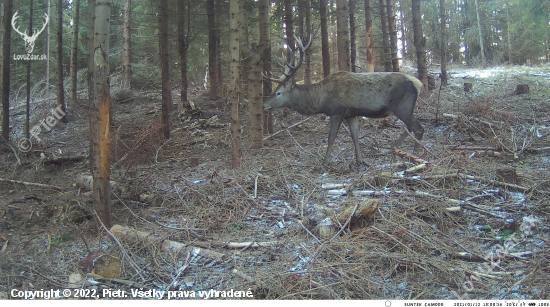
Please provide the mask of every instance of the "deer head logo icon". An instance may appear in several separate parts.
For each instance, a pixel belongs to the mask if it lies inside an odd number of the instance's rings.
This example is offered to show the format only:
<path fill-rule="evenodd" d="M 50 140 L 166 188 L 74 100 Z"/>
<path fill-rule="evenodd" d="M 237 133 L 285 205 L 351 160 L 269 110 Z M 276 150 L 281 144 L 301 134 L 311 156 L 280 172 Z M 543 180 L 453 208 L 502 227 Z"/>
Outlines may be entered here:
<path fill-rule="evenodd" d="M 42 27 L 43 28 L 38 31 L 34 30 L 32 36 L 28 36 L 26 32 L 28 31 L 23 32 L 19 31 L 19 27 L 16 27 L 16 20 L 19 16 L 18 15 L 18 11 L 16 11 L 12 18 L 12 22 L 11 23 L 13 28 L 16 32 L 20 34 L 25 42 L 26 48 L 28 53 L 32 53 L 32 52 L 34 48 L 35 42 L 38 36 L 45 28 L 48 23 L 49 19 L 48 15 L 44 14 L 45 18 L 45 22 L 44 22 Z"/>

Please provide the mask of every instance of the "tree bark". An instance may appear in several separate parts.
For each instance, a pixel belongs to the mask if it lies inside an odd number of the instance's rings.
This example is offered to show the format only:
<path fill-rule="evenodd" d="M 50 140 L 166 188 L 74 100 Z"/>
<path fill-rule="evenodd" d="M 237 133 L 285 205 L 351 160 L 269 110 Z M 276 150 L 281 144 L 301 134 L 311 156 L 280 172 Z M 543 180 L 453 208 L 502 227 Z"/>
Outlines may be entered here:
<path fill-rule="evenodd" d="M 62 36 L 63 26 L 62 28 L 63 20 L 63 0 L 57 0 L 57 18 L 58 16 L 57 25 L 57 43 L 56 47 L 57 65 L 57 73 L 56 71 L 57 79 L 57 105 L 60 110 L 64 113 L 66 113 L 66 106 L 64 94 L 64 89 L 63 80 L 64 76 L 63 71 L 63 67 Z M 67 116 L 65 116 L 60 120 L 65 123 L 67 122 Z"/>
<path fill-rule="evenodd" d="M 218 82 L 217 69 L 218 66 L 216 60 L 216 35 L 215 12 L 215 4 L 214 0 L 207 0 L 206 5 L 207 11 L 208 33 L 209 61 L 208 65 L 209 71 L 209 98 L 213 100 L 218 98 L 218 87 L 217 80 Z"/>
<path fill-rule="evenodd" d="M 263 71 L 267 74 L 271 69 L 271 52 L 270 39 L 269 16 L 269 0 L 259 0 L 258 3 L 259 14 L 260 40 L 259 38 L 260 44 L 259 48 L 262 61 L 262 66 Z M 264 129 L 268 131 L 271 135 L 273 132 L 273 117 L 271 112 L 267 111 L 264 114 Z M 267 97 L 271 95 L 271 87 L 272 85 L 270 80 L 264 77 L 262 81 L 263 87 L 263 96 Z"/>
<path fill-rule="evenodd" d="M 373 42 L 373 38 L 372 15 L 372 9 L 370 5 L 370 0 L 365 0 L 364 2 L 365 10 L 364 8 L 365 14 L 366 36 L 366 41 L 367 63 L 367 72 L 374 72 L 374 63 Z"/>
<path fill-rule="evenodd" d="M 160 0 L 158 19 L 159 25 L 159 48 L 161 72 L 162 92 L 162 118 L 163 134 L 166 139 L 170 139 L 170 130 L 169 113 L 172 109 L 171 88 L 170 84 L 169 61 L 168 28 L 169 17 L 168 14 L 168 0 Z"/>
<path fill-rule="evenodd" d="M 74 3 L 73 12 L 74 18 L 73 23 L 73 27 L 71 51 L 70 75 L 71 83 L 70 100 L 74 103 L 77 99 L 77 70 L 78 72 L 77 63 L 77 52 L 78 42 L 79 20 L 80 0 L 74 0 L 73 5 Z"/>
<path fill-rule="evenodd" d="M 90 125 L 91 141 L 94 145 L 90 157 L 93 176 L 93 206 L 99 218 L 104 225 L 110 229 L 111 226 L 110 187 L 109 183 L 110 177 L 110 157 L 109 153 L 110 145 L 110 115 L 110 106 L 109 53 L 110 17 L 110 0 L 97 0 L 95 7 L 94 42 L 93 54 L 94 68 L 94 97 L 90 117 Z"/>
<path fill-rule="evenodd" d="M 475 6 L 476 12 L 477 22 L 479 33 L 480 53 L 481 53 L 482 61 L 482 67 L 485 68 L 486 66 L 486 60 L 484 46 L 484 41 L 482 31 L 479 8 L 478 0 L 475 0 Z"/>
<path fill-rule="evenodd" d="M 87 57 L 88 81 L 88 95 L 90 104 L 94 99 L 94 82 L 93 78 L 94 74 L 94 60 L 93 58 L 95 45 L 94 42 L 94 34 L 95 14 L 96 0 L 88 0 L 87 19 L 88 24 L 87 28 L 88 38 L 87 45 L 88 52 Z"/>
<path fill-rule="evenodd" d="M 131 34 L 130 30 L 131 8 L 131 0 L 125 0 L 124 3 L 123 24 L 122 35 L 122 57 L 121 62 L 122 70 L 121 89 L 131 89 Z"/>
<path fill-rule="evenodd" d="M 11 36 L 12 28 L 10 23 L 13 13 L 13 0 L 6 0 L 4 3 L 4 10 L 3 25 L 4 29 L 3 40 L 2 78 L 2 112 L 3 116 L 2 123 L 2 135 L 5 141 L 9 142 L 9 104 L 10 82 L 10 56 Z"/>
<path fill-rule="evenodd" d="M 509 7 L 508 3 L 506 3 L 507 21 L 507 28 L 508 48 L 508 54 L 509 62 L 512 66 L 514 64 L 513 59 L 512 49 L 511 30 L 510 32 L 511 20 L 509 11 Z"/>
<path fill-rule="evenodd" d="M 49 21 L 46 27 L 46 53 L 45 74 L 45 89 L 44 96 L 47 100 L 49 103 L 49 98 L 50 98 L 49 94 L 50 80 L 50 30 Z M 50 12 L 51 1 L 49 0 L 47 2 L 47 14 L 50 18 L 51 17 Z M 90 14 L 94 15 L 95 13 L 95 5 L 94 7 L 94 11 Z M 88 0 L 91 1 L 96 1 L 94 0 Z"/>
<path fill-rule="evenodd" d="M 440 0 L 440 5 L 441 39 L 441 81 L 443 86 L 447 86 L 447 50 L 446 23 L 445 0 Z"/>
<path fill-rule="evenodd" d="M 177 0 L 179 18 L 178 21 L 178 49 L 181 63 L 180 67 L 181 79 L 180 91 L 181 105 L 184 108 L 189 108 L 188 95 L 188 88 L 187 65 L 187 55 L 188 45 L 187 43 L 189 27 L 189 16 L 188 14 L 189 4 L 188 0 Z"/>
<path fill-rule="evenodd" d="M 239 0 L 230 0 L 230 27 L 229 31 L 230 57 L 230 77 L 231 87 L 230 110 L 230 125 L 232 145 L 232 168 L 240 168 L 242 161 L 242 148 L 241 125 L 239 111 L 239 88 L 237 82 L 238 82 L 240 58 L 239 51 L 239 22 L 238 18 L 239 12 Z"/>
<path fill-rule="evenodd" d="M 391 59 L 392 66 L 394 72 L 399 72 L 399 60 L 397 54 L 397 37 L 395 21 L 395 17 L 394 13 L 392 0 L 386 0 L 387 7 L 388 29 L 390 41 Z"/>
<path fill-rule="evenodd" d="M 305 52 L 304 63 L 305 68 L 304 71 L 304 84 L 308 85 L 312 83 L 311 56 L 312 58 L 312 48 L 308 48 Z M 303 40 L 309 41 L 312 34 L 311 11 L 312 10 L 311 5 L 311 0 L 305 0 L 306 10 L 305 22 L 306 24 L 306 34 Z"/>
<path fill-rule="evenodd" d="M 422 32 L 422 28 L 420 6 L 420 0 L 412 0 L 412 12 L 413 22 L 414 40 L 414 44 L 416 49 L 418 72 L 418 78 L 423 84 L 422 93 L 428 93 L 428 85 L 427 68 L 425 46 L 426 42 Z"/>
<path fill-rule="evenodd" d="M 322 55 L 323 75 L 325 78 L 330 75 L 331 70 L 330 63 L 330 52 L 328 36 L 327 13 L 326 8 L 327 10 L 327 0 L 319 0 L 320 18 L 321 28 L 322 48 L 321 46 L 322 51 Z"/>
<path fill-rule="evenodd" d="M 25 128 L 24 130 L 25 138 L 30 139 L 30 123 L 29 125 L 30 117 L 30 100 L 31 86 L 30 82 L 31 72 L 31 62 L 33 61 L 28 61 L 27 64 L 26 87 L 26 107 Z M 29 28 L 31 32 L 33 28 L 33 21 L 32 23 L 33 18 L 34 2 L 33 0 L 30 0 L 30 9 Z"/>
<path fill-rule="evenodd" d="M 337 36 L 338 58 L 338 67 L 340 71 L 350 71 L 350 66 L 349 62 L 350 58 L 349 45 L 349 23 L 348 16 L 349 18 L 348 5 L 347 0 L 336 0 L 337 10 Z"/>
<path fill-rule="evenodd" d="M 384 64 L 384 68 L 386 72 L 392 71 L 392 65 L 390 55 L 391 57 L 389 41 L 389 36 L 387 22 L 387 17 L 384 0 L 379 0 L 379 10 L 381 21 L 382 39 L 383 49 L 382 60 Z"/>
<path fill-rule="evenodd" d="M 408 58 L 407 38 L 405 28 L 405 15 L 403 7 L 403 2 L 399 0 L 399 9 L 401 13 L 400 19 L 401 31 L 401 35 L 402 53 L 402 57 L 403 61 L 407 60 Z"/>
<path fill-rule="evenodd" d="M 357 53 L 356 40 L 355 17 L 355 1 L 357 0 L 349 0 L 349 16 L 350 38 L 350 67 L 352 72 L 356 72 L 356 61 Z"/>

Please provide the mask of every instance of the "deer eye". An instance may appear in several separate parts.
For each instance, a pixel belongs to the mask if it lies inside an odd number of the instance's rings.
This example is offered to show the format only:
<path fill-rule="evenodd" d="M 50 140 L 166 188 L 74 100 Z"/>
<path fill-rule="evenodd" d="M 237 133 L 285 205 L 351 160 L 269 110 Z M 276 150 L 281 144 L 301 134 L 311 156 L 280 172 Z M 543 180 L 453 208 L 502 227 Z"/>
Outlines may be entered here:
<path fill-rule="evenodd" d="M 276 91 L 276 96 L 281 96 L 282 94 L 282 92 L 278 91 L 277 93 Z"/>

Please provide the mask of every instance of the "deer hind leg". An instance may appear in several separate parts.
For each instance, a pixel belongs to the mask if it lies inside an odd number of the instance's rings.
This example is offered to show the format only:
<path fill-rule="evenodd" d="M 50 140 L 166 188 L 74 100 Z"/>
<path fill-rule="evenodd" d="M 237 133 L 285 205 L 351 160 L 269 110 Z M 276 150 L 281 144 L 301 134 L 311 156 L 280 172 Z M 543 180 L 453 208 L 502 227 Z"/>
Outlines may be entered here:
<path fill-rule="evenodd" d="M 410 132 L 414 132 L 416 140 L 420 141 L 423 137 L 424 129 L 418 120 L 414 117 L 413 112 L 414 106 L 416 99 L 416 95 L 407 95 L 403 100 L 400 108 L 399 108 L 393 112 L 400 120 L 404 122 L 407 128 Z M 393 143 L 391 149 L 401 146 L 403 140 L 407 137 L 409 133 L 405 130 Z M 419 148 L 419 142 L 415 143 L 414 151 L 417 151 Z"/>
<path fill-rule="evenodd" d="M 347 123 L 349 127 L 351 135 L 354 145 L 355 149 L 356 161 L 357 165 L 361 165 L 361 155 L 360 148 L 358 140 L 358 132 L 359 128 L 358 121 L 357 117 L 352 117 L 347 119 Z"/>
<path fill-rule="evenodd" d="M 322 164 L 326 164 L 329 162 L 331 155 L 333 145 L 337 134 L 339 129 L 342 122 L 342 117 L 340 116 L 335 115 L 330 117 L 330 128 L 328 141 L 328 145 L 326 155 L 322 163 Z"/>

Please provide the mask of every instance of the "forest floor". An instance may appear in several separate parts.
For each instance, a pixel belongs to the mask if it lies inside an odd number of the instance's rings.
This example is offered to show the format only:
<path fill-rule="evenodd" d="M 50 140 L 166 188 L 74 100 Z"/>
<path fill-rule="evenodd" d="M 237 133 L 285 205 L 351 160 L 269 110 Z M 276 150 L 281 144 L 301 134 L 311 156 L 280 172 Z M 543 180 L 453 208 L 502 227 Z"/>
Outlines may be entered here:
<path fill-rule="evenodd" d="M 419 99 L 415 113 L 426 129 L 418 162 L 390 153 L 390 144 L 405 127 L 398 119 L 360 119 L 360 139 L 365 165 L 354 167 L 354 149 L 346 126 L 341 126 L 330 165 L 320 166 L 327 145 L 328 117 L 317 115 L 289 129 L 290 125 L 306 119 L 294 112 L 274 112 L 275 131 L 285 131 L 265 140 L 263 149 L 249 149 L 246 105 L 242 109 L 244 147 L 242 169 L 231 169 L 231 148 L 227 102 L 221 110 L 199 90 L 190 97 L 200 111 L 172 114 L 172 139 L 165 141 L 160 130 L 160 92 L 134 92 L 129 99 L 113 99 L 114 125 L 112 132 L 112 180 L 116 182 L 112 197 L 113 224 L 131 228 L 118 228 L 117 243 L 103 230 L 99 235 L 92 224 L 89 193 L 75 183 L 77 176 L 88 171 L 88 114 L 87 99 L 69 106 L 68 123 L 40 132 L 40 141 L 27 152 L 2 144 L 0 167 L 0 298 L 13 296 L 12 290 L 87 289 L 79 294 L 96 294 L 103 298 L 103 289 L 124 289 L 128 298 L 133 298 L 132 289 L 180 291 L 171 294 L 200 298 L 212 289 L 225 298 L 251 295 L 256 299 L 498 299 L 550 299 L 550 249 L 548 220 L 550 207 L 550 67 L 504 67 L 476 70 L 452 66 L 448 87 L 439 88 L 439 79 L 429 96 Z M 93 252 L 100 247 L 112 256 L 110 269 L 95 262 L 95 275 L 81 271 L 78 262 L 89 254 L 83 238 Z M 34 125 L 51 113 L 51 105 L 38 101 L 32 115 Z M 14 131 L 22 127 L 23 104 L 14 108 Z M 164 251 L 167 241 L 181 242 L 185 248 Z M 528 84 L 531 93 L 514 95 L 517 84 Z M 400 149 L 411 154 L 415 142 L 409 137 Z M 131 239 L 132 229 L 149 233 L 148 238 Z M 473 83 L 473 92 L 464 93 L 463 82 Z M 58 160 L 76 156 L 74 162 Z M 180 101 L 174 90 L 174 101 Z"/>

